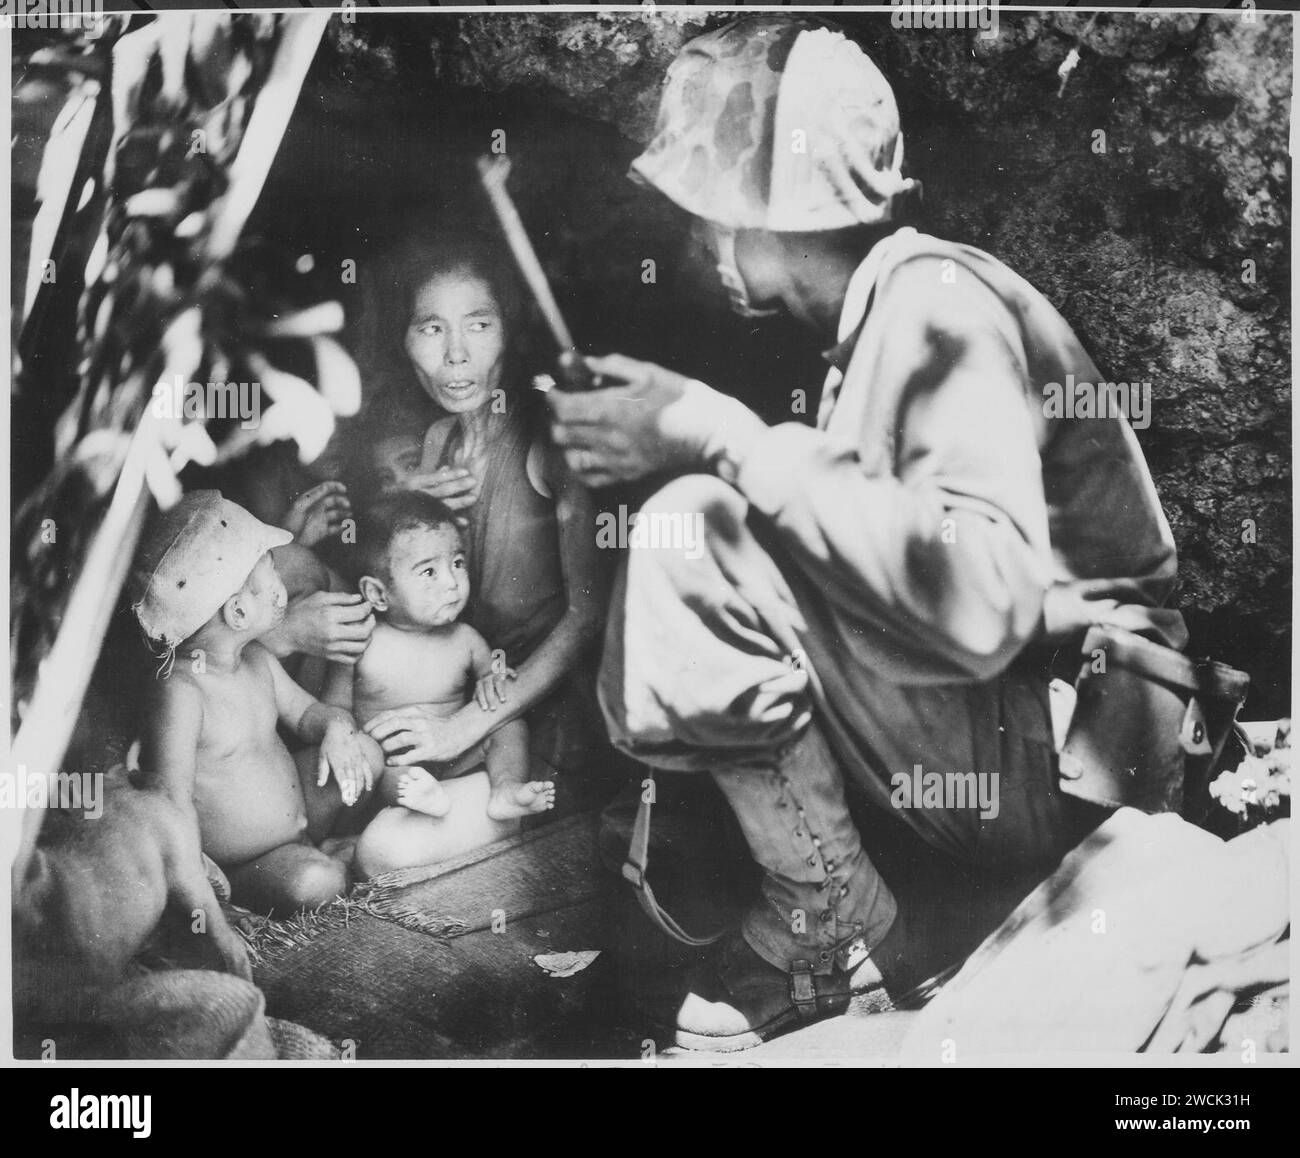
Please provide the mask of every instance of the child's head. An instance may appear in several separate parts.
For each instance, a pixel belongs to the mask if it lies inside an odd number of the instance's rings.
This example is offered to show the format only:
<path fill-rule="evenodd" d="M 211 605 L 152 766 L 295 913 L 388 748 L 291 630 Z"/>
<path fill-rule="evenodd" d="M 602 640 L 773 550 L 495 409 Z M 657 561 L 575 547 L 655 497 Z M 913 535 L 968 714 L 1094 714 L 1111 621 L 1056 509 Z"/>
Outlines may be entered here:
<path fill-rule="evenodd" d="M 419 470 L 422 461 L 423 443 L 423 431 L 418 428 L 409 428 L 402 430 L 391 430 L 373 439 L 370 444 L 370 464 L 374 493 L 384 493 L 404 489 L 409 478 Z"/>
<path fill-rule="evenodd" d="M 293 540 L 290 532 L 267 525 L 213 489 L 188 493 L 170 510 L 159 514 L 147 529 L 136 556 L 132 578 L 134 611 L 147 636 L 171 650 L 209 626 L 257 638 L 281 623 L 288 597 L 269 551 Z"/>
<path fill-rule="evenodd" d="M 447 625 L 457 620 L 469 599 L 470 589 L 465 553 L 454 515 L 445 504 L 421 491 L 401 491 L 382 497 L 359 518 L 357 545 L 362 574 L 358 584 L 363 595 L 386 621 L 397 627 L 429 629 Z"/>

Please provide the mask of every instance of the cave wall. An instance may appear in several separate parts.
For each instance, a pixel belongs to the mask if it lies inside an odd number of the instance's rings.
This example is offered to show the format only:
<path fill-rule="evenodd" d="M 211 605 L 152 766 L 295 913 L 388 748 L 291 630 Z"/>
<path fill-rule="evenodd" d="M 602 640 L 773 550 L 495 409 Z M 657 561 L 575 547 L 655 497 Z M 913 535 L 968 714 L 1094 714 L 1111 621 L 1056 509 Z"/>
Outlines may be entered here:
<path fill-rule="evenodd" d="M 1291 537 L 1289 157 L 1291 31 L 1289 18 L 1239 14 L 1003 13 L 997 37 L 986 40 L 971 32 L 893 29 L 888 16 L 846 16 L 838 21 L 875 59 L 893 85 L 902 115 L 909 171 L 925 183 L 923 229 L 988 249 L 1040 288 L 1072 324 L 1108 379 L 1151 382 L 1152 425 L 1139 432 L 1180 549 L 1181 583 L 1177 597 L 1193 628 L 1192 648 L 1248 669 L 1256 681 L 1248 716 L 1289 712 Z M 319 94 L 343 92 L 359 108 L 394 94 L 445 110 L 438 131 L 455 139 L 463 174 L 495 123 L 511 125 L 520 204 L 578 332 L 593 334 L 592 345 L 656 357 L 727 388 L 767 386 L 769 417 L 777 417 L 791 383 L 816 387 L 820 374 L 813 347 L 788 325 L 729 319 L 677 215 L 623 179 L 627 162 L 650 136 L 663 73 L 682 43 L 725 17 L 679 12 L 358 18 L 352 26 L 335 21 L 313 81 Z M 641 262 L 649 255 L 661 266 L 658 288 L 641 284 Z M 1081 55 L 1061 94 L 1057 69 L 1075 46 Z"/>

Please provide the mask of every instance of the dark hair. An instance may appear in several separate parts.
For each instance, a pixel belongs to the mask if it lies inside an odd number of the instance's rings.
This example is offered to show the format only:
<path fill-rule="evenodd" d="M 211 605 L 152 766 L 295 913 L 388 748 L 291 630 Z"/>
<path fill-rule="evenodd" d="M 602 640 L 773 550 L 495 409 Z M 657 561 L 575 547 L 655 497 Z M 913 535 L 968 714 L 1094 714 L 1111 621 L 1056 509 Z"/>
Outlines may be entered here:
<path fill-rule="evenodd" d="M 472 223 L 461 224 L 446 218 L 435 227 L 426 220 L 398 227 L 367 263 L 368 275 L 361 280 L 363 303 L 354 338 L 354 352 L 366 389 L 360 424 L 376 421 L 380 426 L 407 411 L 422 415 L 425 427 L 439 413 L 421 386 L 404 347 L 416 292 L 434 276 L 463 270 L 486 284 L 500 311 L 506 347 L 504 384 L 508 389 L 516 368 L 533 362 L 531 314 L 516 275 L 513 259 L 502 242 Z"/>
<path fill-rule="evenodd" d="M 435 276 L 464 271 L 485 283 L 500 310 L 509 353 L 522 319 L 523 300 L 511 256 L 499 241 L 473 226 L 416 226 L 402 233 L 377 268 L 374 307 L 377 313 L 375 337 L 404 358 L 403 343 L 416 293 Z"/>
<path fill-rule="evenodd" d="M 422 491 L 413 490 L 396 492 L 379 499 L 362 512 L 357 521 L 357 536 L 355 557 L 358 568 L 354 579 L 369 575 L 389 578 L 389 553 L 392 541 L 399 534 L 408 530 L 449 526 L 460 533 L 454 514 L 446 504 Z"/>

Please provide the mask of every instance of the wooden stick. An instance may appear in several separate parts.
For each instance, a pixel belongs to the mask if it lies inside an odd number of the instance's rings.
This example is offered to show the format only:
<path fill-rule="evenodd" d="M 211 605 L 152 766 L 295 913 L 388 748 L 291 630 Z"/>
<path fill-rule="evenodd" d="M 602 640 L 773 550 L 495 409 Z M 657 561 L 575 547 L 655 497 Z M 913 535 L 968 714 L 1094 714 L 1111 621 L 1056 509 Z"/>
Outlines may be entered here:
<path fill-rule="evenodd" d="M 573 350 L 575 346 L 571 333 L 560 311 L 540 262 L 505 185 L 510 169 L 510 162 L 503 156 L 480 158 L 477 164 L 481 180 L 521 273 L 534 296 L 558 346 L 562 352 Z"/>

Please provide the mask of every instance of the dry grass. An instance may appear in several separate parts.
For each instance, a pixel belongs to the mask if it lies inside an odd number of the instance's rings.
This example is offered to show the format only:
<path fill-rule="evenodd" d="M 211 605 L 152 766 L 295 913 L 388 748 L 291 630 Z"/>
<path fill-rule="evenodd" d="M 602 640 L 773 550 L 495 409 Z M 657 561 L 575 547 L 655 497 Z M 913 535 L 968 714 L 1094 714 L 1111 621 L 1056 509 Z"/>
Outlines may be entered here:
<path fill-rule="evenodd" d="M 469 925 L 459 918 L 431 914 L 409 905 L 403 899 L 406 888 L 438 874 L 426 867 L 398 871 L 375 877 L 358 885 L 352 895 L 367 913 L 381 919 L 390 920 L 404 928 L 439 938 L 448 939 L 466 930 Z"/>
<path fill-rule="evenodd" d="M 236 906 L 225 906 L 232 925 L 244 941 L 255 967 L 278 960 L 292 951 L 304 947 L 323 934 L 348 927 L 355 916 L 368 911 L 364 905 L 350 897 L 341 897 L 315 911 L 302 911 L 286 919 L 258 915 Z"/>
<path fill-rule="evenodd" d="M 389 874 L 358 884 L 351 893 L 313 911 L 302 911 L 284 919 L 256 914 L 237 906 L 223 905 L 232 926 L 244 941 L 255 968 L 272 963 L 326 934 L 348 928 L 356 917 L 364 915 L 395 923 L 404 928 L 441 939 L 448 939 L 466 931 L 467 923 L 457 918 L 430 914 L 403 902 L 402 895 L 408 886 L 426 878 L 428 870 L 406 870 Z"/>
<path fill-rule="evenodd" d="M 357 884 L 348 895 L 312 912 L 302 912 L 287 919 L 259 916 L 239 907 L 225 906 L 230 921 L 245 941 L 255 966 L 275 961 L 323 935 L 347 927 L 356 915 L 370 916 L 437 939 L 448 940 L 471 930 L 469 924 L 460 918 L 429 913 L 405 901 L 406 891 L 412 886 L 479 863 L 521 843 L 520 836 L 513 836 L 436 864 L 405 869 L 383 874 Z"/>

